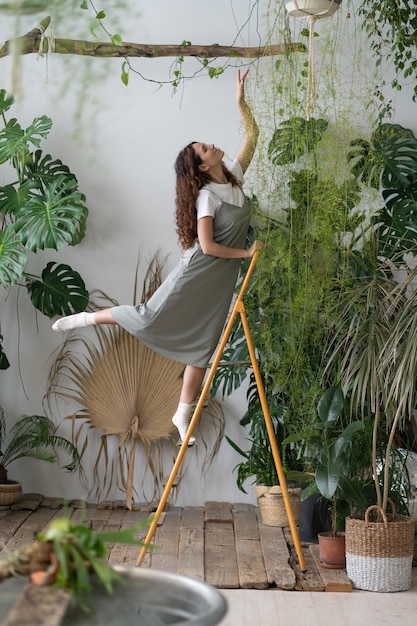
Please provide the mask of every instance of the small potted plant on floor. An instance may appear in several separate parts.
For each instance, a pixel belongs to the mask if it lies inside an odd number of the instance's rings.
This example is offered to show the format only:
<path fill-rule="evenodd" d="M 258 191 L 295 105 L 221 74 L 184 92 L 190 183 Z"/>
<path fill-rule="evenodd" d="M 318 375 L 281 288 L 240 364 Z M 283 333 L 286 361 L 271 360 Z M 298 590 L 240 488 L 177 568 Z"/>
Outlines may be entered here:
<path fill-rule="evenodd" d="M 250 425 L 249 436 L 250 448 L 244 452 L 236 443 L 226 436 L 228 442 L 245 460 L 239 463 L 235 468 L 237 472 L 237 486 L 245 494 L 244 482 L 252 477 L 262 520 L 265 525 L 276 526 L 288 526 L 289 524 L 282 493 L 279 481 L 264 417 L 255 381 L 253 379 L 248 390 L 248 411 L 240 423 L 244 426 Z M 285 410 L 278 397 L 269 390 L 267 384 L 269 408 L 284 471 L 301 467 L 297 457 L 296 450 L 282 444 L 287 434 L 285 426 Z M 301 489 L 298 484 L 290 482 L 288 488 L 290 502 L 295 521 L 298 523 L 300 504 L 300 497 Z"/>
<path fill-rule="evenodd" d="M 328 502 L 331 522 L 331 529 L 318 534 L 320 553 L 320 566 L 327 568 L 343 568 L 345 564 L 345 541 L 344 532 L 340 529 L 341 521 L 349 514 L 352 503 L 365 507 L 366 501 L 358 479 L 353 478 L 350 457 L 353 442 L 358 432 L 364 429 L 364 423 L 360 420 L 355 420 L 345 425 L 343 421 L 343 414 L 345 399 L 340 387 L 334 386 L 325 391 L 318 403 L 317 418 L 309 432 L 300 433 L 299 439 L 308 441 L 308 448 L 313 456 L 312 463 L 314 470 L 310 473 L 289 472 L 288 478 L 292 478 L 308 484 L 302 495 L 303 499 L 317 492 Z M 288 441 L 295 441 L 296 437 L 291 437 Z"/>
<path fill-rule="evenodd" d="M 0 506 L 8 507 L 20 501 L 22 494 L 22 488 L 20 482 L 8 479 L 8 473 L 7 468 L 12 462 L 24 457 L 42 460 L 52 463 L 57 462 L 57 449 L 70 456 L 70 461 L 65 467 L 67 471 L 72 471 L 79 467 L 79 455 L 76 447 L 64 437 L 57 435 L 55 424 L 48 417 L 35 415 L 22 417 L 14 424 L 7 434 L 3 408 L 0 407 Z"/>

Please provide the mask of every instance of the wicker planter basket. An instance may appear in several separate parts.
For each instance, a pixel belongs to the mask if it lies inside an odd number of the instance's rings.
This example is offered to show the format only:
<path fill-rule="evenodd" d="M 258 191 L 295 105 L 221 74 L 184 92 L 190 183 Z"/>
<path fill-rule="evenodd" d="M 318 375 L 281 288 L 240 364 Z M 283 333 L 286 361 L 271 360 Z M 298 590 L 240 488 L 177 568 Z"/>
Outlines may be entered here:
<path fill-rule="evenodd" d="M 270 526 L 280 526 L 282 527 L 289 526 L 289 522 L 286 511 L 281 487 L 277 486 L 268 487 L 263 485 L 255 485 L 255 491 L 263 524 Z M 300 500 L 301 488 L 289 488 L 288 490 L 291 507 L 295 523 L 299 525 L 300 507 Z"/>
<path fill-rule="evenodd" d="M 22 487 L 20 482 L 16 481 L 9 480 L 4 483 L 0 483 L 0 509 L 4 508 L 8 508 L 17 503 L 21 501 L 22 495 Z"/>
<path fill-rule="evenodd" d="M 377 505 L 367 508 L 364 518 L 350 517 L 346 519 L 346 568 L 347 574 L 355 588 L 364 590 L 380 592 L 395 592 L 408 590 L 411 585 L 413 553 L 414 547 L 414 519 L 396 514 L 394 506 L 392 514 L 385 514 Z M 371 517 L 376 511 L 379 521 L 371 521 Z"/>

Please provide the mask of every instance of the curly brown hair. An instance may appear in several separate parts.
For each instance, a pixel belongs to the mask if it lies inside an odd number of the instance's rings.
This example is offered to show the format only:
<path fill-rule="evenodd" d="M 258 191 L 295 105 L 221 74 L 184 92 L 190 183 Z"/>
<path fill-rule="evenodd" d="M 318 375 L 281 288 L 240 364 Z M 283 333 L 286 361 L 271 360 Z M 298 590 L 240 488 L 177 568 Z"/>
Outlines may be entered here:
<path fill-rule="evenodd" d="M 199 166 L 203 162 L 193 147 L 195 141 L 188 144 L 179 154 L 175 162 L 176 182 L 176 230 L 180 244 L 184 250 L 188 249 L 192 247 L 197 236 L 197 223 L 196 202 L 201 187 L 213 181 L 207 173 L 200 170 Z M 241 186 L 240 182 L 228 169 L 222 162 L 222 167 L 227 180 L 234 186 Z"/>

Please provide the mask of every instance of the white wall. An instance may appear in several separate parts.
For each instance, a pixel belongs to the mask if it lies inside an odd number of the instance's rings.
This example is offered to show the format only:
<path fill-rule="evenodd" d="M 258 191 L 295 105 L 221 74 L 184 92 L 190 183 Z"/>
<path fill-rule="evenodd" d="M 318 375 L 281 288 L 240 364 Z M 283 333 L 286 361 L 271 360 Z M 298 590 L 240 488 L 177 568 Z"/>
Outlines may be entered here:
<path fill-rule="evenodd" d="M 174 226 L 174 161 L 179 150 L 191 140 L 213 142 L 222 147 L 230 157 L 235 155 L 241 140 L 240 120 L 234 100 L 236 70 L 230 69 L 218 80 L 204 76 L 188 81 L 174 95 L 169 85 L 158 89 L 158 81 L 166 81 L 173 59 L 138 59 L 131 62 L 136 69 L 156 82 L 147 82 L 132 74 L 129 86 L 125 87 L 119 79 L 121 61 L 96 59 L 91 64 L 92 71 L 101 75 L 100 81 L 92 81 L 85 95 L 86 105 L 82 119 L 76 120 L 74 112 L 87 60 L 81 57 L 67 60 L 57 55 L 40 59 L 30 54 L 21 60 L 22 93 L 12 113 L 25 126 L 37 115 L 49 115 L 55 123 L 45 148 L 68 165 L 78 177 L 80 188 L 85 194 L 90 212 L 86 237 L 80 246 L 58 252 L 48 251 L 31 260 L 33 270 L 43 267 L 46 259 L 67 262 L 84 277 L 88 289 L 101 289 L 121 303 L 132 303 L 134 275 L 138 254 L 146 261 L 158 248 L 168 255 L 167 270 L 179 259 Z M 13 367 L 0 374 L 0 398 L 10 424 L 22 414 L 40 413 L 53 353 L 62 344 L 62 336 L 51 331 L 49 319 L 34 314 L 24 289 L 14 288 L 7 298 L 1 293 L 1 325 L 5 348 Z M 251 3 L 242 0 L 199 2 L 192 0 L 145 0 L 128 16 L 119 30 L 125 40 L 141 43 L 179 43 L 185 39 L 195 44 L 233 43 L 238 27 L 245 24 Z M 205 477 L 201 476 L 202 455 L 191 451 L 187 460 L 188 473 L 177 499 L 178 504 L 196 505 L 208 500 L 255 501 L 251 487 L 246 496 L 237 490 L 233 468 L 240 459 L 224 440 L 217 460 Z M 25 490 L 73 498 L 86 497 L 87 493 L 76 476 L 65 474 L 55 466 L 23 460 L 10 467 L 10 476 L 23 481 Z M 267 1 L 261 1 L 237 40 L 236 45 L 257 45 L 265 42 Z M 237 422 L 245 410 L 243 390 L 234 398 L 223 403 L 228 435 L 244 444 L 245 434 Z M 407 127 L 416 124 L 409 94 L 405 93 L 398 100 L 398 121 Z M 13 19 L 0 16 L 0 42 L 9 39 L 13 27 Z M 0 86 L 4 87 L 9 78 L 10 58 L 0 59 Z M 30 30 L 41 16 L 26 16 L 19 25 L 19 34 Z M 53 33 L 58 37 L 77 37 L 76 31 L 64 32 L 62 26 Z M 184 66 L 191 74 L 198 65 L 194 60 L 187 60 Z M 136 484 L 139 489 L 143 467 L 138 463 Z M 251 73 L 250 95 L 255 89 L 255 72 Z M 115 488 L 110 497 L 124 497 Z M 0 185 L 4 182 L 4 174 L 0 169 Z M 256 63 L 257 70 L 262 72 L 262 64 Z M 62 417 L 68 407 L 62 406 Z"/>

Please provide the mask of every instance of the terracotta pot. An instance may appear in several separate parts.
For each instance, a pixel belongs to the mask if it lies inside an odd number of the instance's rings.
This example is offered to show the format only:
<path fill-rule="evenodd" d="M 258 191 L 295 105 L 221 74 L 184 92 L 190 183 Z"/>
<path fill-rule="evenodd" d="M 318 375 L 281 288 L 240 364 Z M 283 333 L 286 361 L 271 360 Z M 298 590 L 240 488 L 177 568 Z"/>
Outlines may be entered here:
<path fill-rule="evenodd" d="M 50 564 L 46 570 L 35 570 L 30 573 L 30 579 L 33 584 L 38 585 L 52 585 L 56 580 L 58 569 L 58 562 L 53 552 L 50 556 Z"/>
<path fill-rule="evenodd" d="M 21 485 L 18 481 L 8 480 L 5 482 L 0 484 L 0 508 L 8 508 L 12 505 L 21 501 L 22 495 L 22 489 Z"/>
<path fill-rule="evenodd" d="M 255 491 L 263 524 L 270 526 L 280 526 L 282 527 L 289 526 L 289 522 L 284 503 L 281 486 L 273 486 L 269 487 L 262 485 L 255 485 Z M 298 526 L 299 521 L 300 507 L 300 500 L 301 488 L 289 488 L 288 490 L 291 507 L 295 522 Z"/>
<path fill-rule="evenodd" d="M 318 534 L 318 538 L 320 559 L 319 565 L 324 568 L 333 569 L 344 569 L 346 564 L 345 549 L 345 532 L 338 532 L 335 536 L 331 531 L 327 531 Z"/>

